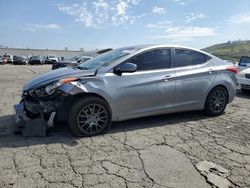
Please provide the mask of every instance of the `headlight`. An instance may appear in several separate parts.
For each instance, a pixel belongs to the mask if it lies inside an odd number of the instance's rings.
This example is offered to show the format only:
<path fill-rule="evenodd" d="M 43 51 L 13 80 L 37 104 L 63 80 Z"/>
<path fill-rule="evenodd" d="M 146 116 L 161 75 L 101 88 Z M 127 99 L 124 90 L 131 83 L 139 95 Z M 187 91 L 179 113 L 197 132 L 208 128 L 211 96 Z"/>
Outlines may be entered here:
<path fill-rule="evenodd" d="M 50 84 L 46 86 L 35 90 L 34 93 L 39 97 L 44 97 L 54 94 L 57 89 L 58 88 L 64 84 L 74 81 L 78 80 L 78 78 L 65 78 L 67 79 L 62 79 L 56 82 Z"/>
<path fill-rule="evenodd" d="M 45 87 L 45 90 L 48 95 L 52 95 L 56 90 L 56 89 L 62 85 L 62 83 L 58 82 L 51 84 Z"/>
<path fill-rule="evenodd" d="M 41 98 L 48 96 L 46 92 L 44 87 L 34 90 L 35 95 Z M 30 92 L 31 96 L 33 92 Z"/>
<path fill-rule="evenodd" d="M 38 97 L 41 98 L 48 97 L 48 96 L 53 94 L 56 90 L 56 88 L 60 87 L 61 84 L 58 82 L 54 82 L 56 83 L 53 83 L 47 86 L 39 88 L 34 90 L 34 94 Z"/>

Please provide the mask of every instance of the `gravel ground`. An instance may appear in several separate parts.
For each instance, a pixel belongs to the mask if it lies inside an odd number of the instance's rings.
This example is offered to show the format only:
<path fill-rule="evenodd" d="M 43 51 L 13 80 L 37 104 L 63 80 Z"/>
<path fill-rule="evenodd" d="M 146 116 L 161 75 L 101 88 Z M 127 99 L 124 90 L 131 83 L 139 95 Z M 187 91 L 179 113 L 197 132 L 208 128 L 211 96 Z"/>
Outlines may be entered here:
<path fill-rule="evenodd" d="M 205 117 L 202 112 L 192 112 L 158 116 L 114 123 L 108 135 L 89 138 L 74 138 L 69 131 L 66 124 L 57 125 L 46 138 L 27 138 L 13 134 L 13 122 L 14 118 L 12 106 L 19 101 L 23 84 L 36 75 L 50 70 L 51 66 L 47 65 L 39 66 L 24 66 L 2 65 L 0 69 L 0 173 L 0 187 L 111 187 L 206 187 L 250 187 L 250 94 L 243 94 L 239 91 L 233 103 L 228 106 L 224 115 L 217 117 Z"/>

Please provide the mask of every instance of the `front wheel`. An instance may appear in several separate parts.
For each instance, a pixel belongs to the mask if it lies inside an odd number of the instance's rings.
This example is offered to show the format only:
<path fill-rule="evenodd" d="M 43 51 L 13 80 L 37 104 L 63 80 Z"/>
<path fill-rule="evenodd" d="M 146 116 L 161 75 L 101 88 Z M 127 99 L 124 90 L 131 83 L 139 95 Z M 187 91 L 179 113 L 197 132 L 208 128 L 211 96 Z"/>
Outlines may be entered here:
<path fill-rule="evenodd" d="M 70 111 L 69 118 L 69 127 L 72 132 L 75 136 L 93 136 L 102 134 L 108 131 L 109 128 L 111 123 L 111 112 L 110 112 L 108 104 L 103 100 L 97 97 L 87 97 L 82 99 L 75 102 L 72 107 Z"/>
<path fill-rule="evenodd" d="M 228 101 L 228 94 L 227 90 L 223 87 L 220 87 L 220 86 L 211 90 L 207 97 L 205 105 L 205 110 L 206 114 L 213 116 L 217 116 L 222 115 L 227 105 Z"/>

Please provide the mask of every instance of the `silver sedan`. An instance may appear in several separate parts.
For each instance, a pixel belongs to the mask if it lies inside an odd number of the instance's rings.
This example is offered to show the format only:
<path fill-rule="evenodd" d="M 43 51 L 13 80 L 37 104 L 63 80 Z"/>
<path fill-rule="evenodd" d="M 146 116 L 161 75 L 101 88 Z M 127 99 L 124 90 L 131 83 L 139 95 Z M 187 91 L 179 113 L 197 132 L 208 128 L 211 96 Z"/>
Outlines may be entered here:
<path fill-rule="evenodd" d="M 215 116 L 223 114 L 226 107 L 235 97 L 237 80 L 235 75 L 238 71 L 235 66 L 205 52 L 198 50 L 181 46 L 159 45 L 136 46 L 121 48 L 107 52 L 76 67 L 68 67 L 46 73 L 35 78 L 25 85 L 21 104 L 26 116 L 32 119 L 43 118 L 50 124 L 56 119 L 68 121 L 71 131 L 78 136 L 91 136 L 104 133 L 108 130 L 112 121 L 120 121 L 129 119 L 168 113 L 197 110 L 203 110 L 209 115 Z"/>

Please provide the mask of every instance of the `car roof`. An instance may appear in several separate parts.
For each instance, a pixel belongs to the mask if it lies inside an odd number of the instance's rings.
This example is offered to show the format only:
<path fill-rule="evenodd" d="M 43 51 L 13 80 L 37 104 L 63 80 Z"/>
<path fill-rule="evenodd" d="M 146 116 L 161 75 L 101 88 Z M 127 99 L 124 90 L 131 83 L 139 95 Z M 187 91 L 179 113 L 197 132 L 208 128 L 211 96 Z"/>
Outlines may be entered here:
<path fill-rule="evenodd" d="M 193 48 L 185 46 L 179 45 L 163 44 L 157 45 L 159 44 L 145 44 L 141 45 L 125 46 L 124 47 L 113 49 L 116 50 L 120 49 L 123 50 L 123 48 L 126 52 L 126 49 L 131 50 L 133 51 L 127 55 L 123 57 L 118 59 L 119 60 L 114 60 L 115 62 L 109 66 L 104 68 L 101 70 L 98 71 L 101 73 L 105 73 L 109 71 L 115 66 L 124 61 L 125 61 L 130 58 L 136 55 L 144 52 L 148 50 L 159 48 L 180 48 L 187 49 L 199 52 L 210 57 L 214 59 L 218 59 L 221 60 L 219 58 L 213 55 L 198 49 Z M 134 48 L 134 52 L 133 50 Z"/>
<path fill-rule="evenodd" d="M 137 45 L 125 47 L 126 48 L 138 48 L 139 50 L 143 50 L 143 51 L 148 49 L 159 48 L 182 48 L 191 50 L 195 51 L 200 52 L 209 56 L 213 56 L 213 55 L 201 50 L 194 48 L 181 45 L 177 45 L 165 44 L 146 44 L 142 45 Z"/>

